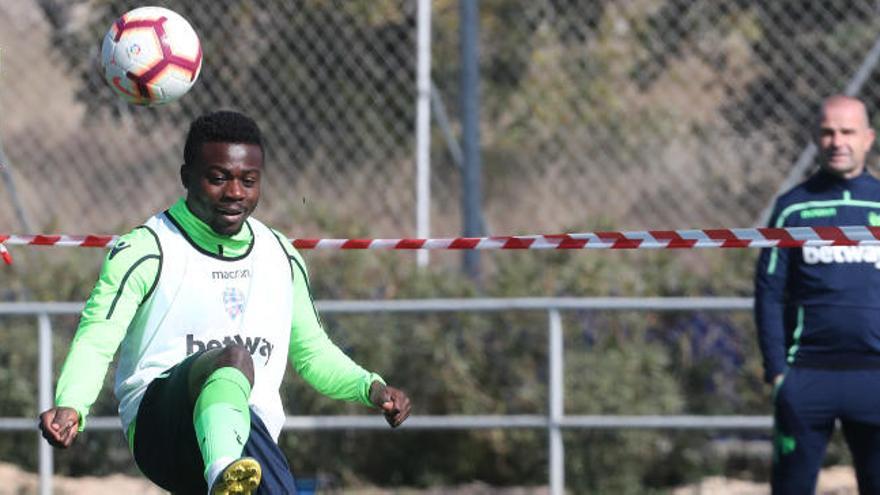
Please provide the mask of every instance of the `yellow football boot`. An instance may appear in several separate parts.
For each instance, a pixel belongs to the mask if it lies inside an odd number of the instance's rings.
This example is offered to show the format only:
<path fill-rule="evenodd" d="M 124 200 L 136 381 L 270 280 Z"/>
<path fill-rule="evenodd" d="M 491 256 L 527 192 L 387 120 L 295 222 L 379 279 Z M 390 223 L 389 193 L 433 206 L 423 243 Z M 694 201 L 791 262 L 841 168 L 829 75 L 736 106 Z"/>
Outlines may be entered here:
<path fill-rule="evenodd" d="M 261 480 L 261 467 L 258 461 L 249 457 L 243 457 L 229 464 L 220 474 L 217 478 L 211 490 L 211 495 L 252 495 L 259 485 Z"/>

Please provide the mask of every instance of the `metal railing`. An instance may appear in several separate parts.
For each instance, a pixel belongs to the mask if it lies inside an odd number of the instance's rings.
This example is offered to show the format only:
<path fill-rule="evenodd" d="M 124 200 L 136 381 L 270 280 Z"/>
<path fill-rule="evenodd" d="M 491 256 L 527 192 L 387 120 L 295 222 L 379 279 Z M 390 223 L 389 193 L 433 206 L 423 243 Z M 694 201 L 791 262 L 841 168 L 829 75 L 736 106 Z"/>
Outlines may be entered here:
<path fill-rule="evenodd" d="M 549 459 L 548 468 L 551 495 L 562 495 L 565 491 L 563 429 L 702 429 L 725 430 L 769 430 L 773 424 L 769 416 L 642 415 L 638 416 L 566 415 L 564 410 L 563 365 L 563 332 L 561 312 L 576 310 L 631 311 L 734 311 L 750 310 L 753 306 L 752 298 L 542 298 L 393 300 L 387 301 L 317 301 L 318 310 L 324 314 L 379 313 L 485 312 L 542 310 L 548 313 L 548 378 L 549 402 L 547 415 L 417 415 L 409 418 L 401 428 L 429 430 L 470 429 L 546 429 L 548 433 Z M 40 411 L 52 406 L 52 383 L 51 316 L 79 314 L 84 304 L 60 302 L 34 303 L 0 303 L 0 316 L 35 316 L 38 323 L 38 394 Z M 283 430 L 386 429 L 387 425 L 380 416 L 287 416 Z M 40 495 L 52 494 L 53 450 L 46 442 L 40 442 L 39 453 Z M 36 418 L 0 418 L 0 431 L 28 431 L 36 429 Z M 121 428 L 118 417 L 90 417 L 89 430 L 112 430 Z"/>

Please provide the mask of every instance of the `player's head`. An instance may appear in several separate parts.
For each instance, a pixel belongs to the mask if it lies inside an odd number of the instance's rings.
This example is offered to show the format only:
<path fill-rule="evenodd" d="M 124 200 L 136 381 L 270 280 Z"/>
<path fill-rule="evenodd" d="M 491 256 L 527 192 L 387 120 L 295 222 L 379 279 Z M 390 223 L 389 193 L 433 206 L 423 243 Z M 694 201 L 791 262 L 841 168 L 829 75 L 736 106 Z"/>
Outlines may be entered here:
<path fill-rule="evenodd" d="M 233 235 L 238 233 L 248 216 L 253 212 L 259 201 L 264 156 L 262 135 L 258 126 L 251 118 L 235 111 L 219 111 L 200 116 L 191 123 L 184 149 L 184 162 L 180 170 L 182 182 L 187 191 L 186 201 L 190 210 L 216 232 L 223 235 Z"/>
<path fill-rule="evenodd" d="M 820 152 L 820 166 L 828 173 L 843 178 L 852 178 L 861 174 L 864 169 L 866 157 L 873 143 L 875 134 L 870 124 L 866 108 L 863 102 L 858 99 L 842 95 L 834 95 L 823 101 L 816 129 L 815 140 Z"/>

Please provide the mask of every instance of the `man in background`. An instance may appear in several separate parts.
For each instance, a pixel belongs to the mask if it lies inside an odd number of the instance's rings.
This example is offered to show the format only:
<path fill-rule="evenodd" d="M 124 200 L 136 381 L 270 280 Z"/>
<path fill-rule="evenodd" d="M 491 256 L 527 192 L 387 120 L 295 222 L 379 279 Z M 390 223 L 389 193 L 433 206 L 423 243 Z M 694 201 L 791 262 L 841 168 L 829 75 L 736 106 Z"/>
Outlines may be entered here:
<path fill-rule="evenodd" d="M 774 453 L 772 473 L 773 494 L 814 494 L 820 467 L 836 421 L 840 421 L 855 464 L 860 494 L 880 494 L 880 314 L 880 248 L 869 246 L 825 246 L 796 249 L 762 249 L 757 265 L 755 283 L 755 314 L 766 382 L 774 385 Z M 820 168 L 814 175 L 778 198 L 771 219 L 770 227 L 790 227 L 880 225 L 880 182 L 865 169 L 866 158 L 875 136 L 862 100 L 837 94 L 823 101 L 814 130 L 814 138 L 819 151 Z"/>

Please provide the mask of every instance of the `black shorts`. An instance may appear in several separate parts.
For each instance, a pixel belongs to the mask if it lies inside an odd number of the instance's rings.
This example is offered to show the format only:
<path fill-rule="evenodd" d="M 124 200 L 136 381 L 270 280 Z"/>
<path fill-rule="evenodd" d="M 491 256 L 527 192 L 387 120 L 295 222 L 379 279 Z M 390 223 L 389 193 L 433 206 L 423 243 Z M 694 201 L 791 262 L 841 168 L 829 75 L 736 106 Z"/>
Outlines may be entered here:
<path fill-rule="evenodd" d="M 189 370 L 200 352 L 190 356 L 155 379 L 148 387 L 137 412 L 133 446 L 135 461 L 142 472 L 153 482 L 162 488 L 176 494 L 194 494 L 203 495 L 208 491 L 204 475 L 205 466 L 197 443 L 193 420 L 194 404 L 190 403 L 188 388 Z M 251 430 L 242 455 L 256 458 L 261 463 L 263 478 L 257 494 L 296 494 L 295 484 L 286 458 L 271 436 L 260 418 L 251 409 Z"/>

